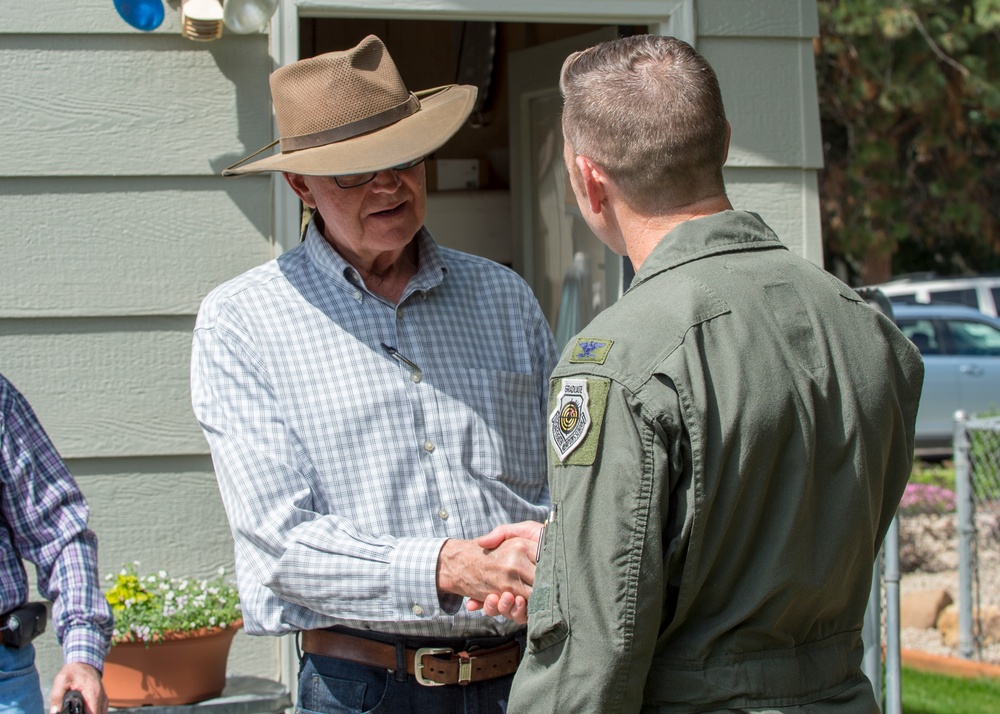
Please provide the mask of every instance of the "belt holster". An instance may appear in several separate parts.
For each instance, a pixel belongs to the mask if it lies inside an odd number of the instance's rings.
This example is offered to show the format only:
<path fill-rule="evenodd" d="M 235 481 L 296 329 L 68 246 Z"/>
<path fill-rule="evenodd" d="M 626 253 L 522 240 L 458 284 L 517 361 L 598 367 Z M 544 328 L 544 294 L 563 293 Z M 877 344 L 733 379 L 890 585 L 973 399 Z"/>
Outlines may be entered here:
<path fill-rule="evenodd" d="M 44 602 L 30 602 L 3 616 L 2 626 L 3 630 L 3 644 L 8 647 L 15 648 L 20 648 L 28 644 L 45 631 L 48 617 L 48 605 Z"/>

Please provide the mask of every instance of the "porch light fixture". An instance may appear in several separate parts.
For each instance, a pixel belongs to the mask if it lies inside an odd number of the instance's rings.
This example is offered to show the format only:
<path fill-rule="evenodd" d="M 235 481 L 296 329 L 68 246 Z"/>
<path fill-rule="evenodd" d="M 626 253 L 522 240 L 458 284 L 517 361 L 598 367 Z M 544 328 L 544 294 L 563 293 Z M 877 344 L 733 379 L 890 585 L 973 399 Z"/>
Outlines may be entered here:
<path fill-rule="evenodd" d="M 221 37 L 223 29 L 223 10 L 220 0 L 181 0 L 181 34 L 186 38 L 197 41 L 211 41 Z"/>
<path fill-rule="evenodd" d="M 164 19 L 165 12 L 162 0 L 114 0 L 114 5 L 121 18 L 134 28 L 144 31 L 152 31 L 159 27 Z"/>
<path fill-rule="evenodd" d="M 224 26 L 234 33 L 247 34 L 263 31 L 268 25 L 281 0 L 180 0 L 181 34 L 186 38 L 199 41 L 209 41 L 220 38 Z M 137 29 L 148 32 L 155 30 L 162 24 L 165 14 L 164 0 L 113 0 L 117 13 L 127 23 Z"/>
<path fill-rule="evenodd" d="M 239 34 L 248 34 L 261 31 L 266 27 L 277 8 L 279 0 L 224 0 L 223 18 L 225 25 L 229 30 Z"/>

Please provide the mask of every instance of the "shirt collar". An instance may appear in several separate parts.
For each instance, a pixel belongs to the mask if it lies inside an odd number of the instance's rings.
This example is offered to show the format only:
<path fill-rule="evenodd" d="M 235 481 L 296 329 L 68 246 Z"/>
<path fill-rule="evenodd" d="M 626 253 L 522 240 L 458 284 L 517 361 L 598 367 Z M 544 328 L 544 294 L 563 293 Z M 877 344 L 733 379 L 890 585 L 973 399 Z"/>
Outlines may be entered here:
<path fill-rule="evenodd" d="M 659 274 L 690 262 L 710 256 L 729 252 L 766 249 L 787 249 L 772 230 L 766 225 L 758 214 L 744 211 L 727 210 L 715 214 L 685 221 L 668 232 L 643 263 L 632 282 L 633 287 Z"/>
<path fill-rule="evenodd" d="M 352 289 L 364 286 L 357 272 L 327 241 L 318 226 L 315 215 L 307 227 L 304 240 L 306 253 L 310 261 L 319 270 L 333 279 L 338 285 Z M 425 227 L 421 227 L 413 239 L 417 242 L 418 254 L 418 268 L 416 274 L 410 279 L 401 301 L 414 292 L 426 292 L 441 284 L 448 271 L 448 266 L 439 247 Z"/>

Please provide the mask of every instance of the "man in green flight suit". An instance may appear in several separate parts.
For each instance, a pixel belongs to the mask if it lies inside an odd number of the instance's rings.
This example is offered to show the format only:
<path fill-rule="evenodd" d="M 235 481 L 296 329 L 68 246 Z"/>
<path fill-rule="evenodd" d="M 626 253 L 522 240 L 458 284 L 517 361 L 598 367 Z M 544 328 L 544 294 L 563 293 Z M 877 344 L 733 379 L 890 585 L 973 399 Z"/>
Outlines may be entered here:
<path fill-rule="evenodd" d="M 596 236 L 632 262 L 637 272 L 627 293 L 570 342 L 550 380 L 549 477 L 552 505 L 529 602 L 527 651 L 514 680 L 509 712 L 811 712 L 879 712 L 870 684 L 861 670 L 861 633 L 874 562 L 910 474 L 915 416 L 924 372 L 919 354 L 889 320 L 835 278 L 788 250 L 757 214 L 734 210 L 725 192 L 722 170 L 730 141 L 717 77 L 706 61 L 688 45 L 670 37 L 636 36 L 601 44 L 568 58 L 563 67 L 565 159 L 580 210 Z M 479 542 L 490 548 L 509 535 L 537 531 L 537 523 L 502 527 Z M 482 603 L 489 615 L 515 612 L 514 597 L 497 593 Z"/>

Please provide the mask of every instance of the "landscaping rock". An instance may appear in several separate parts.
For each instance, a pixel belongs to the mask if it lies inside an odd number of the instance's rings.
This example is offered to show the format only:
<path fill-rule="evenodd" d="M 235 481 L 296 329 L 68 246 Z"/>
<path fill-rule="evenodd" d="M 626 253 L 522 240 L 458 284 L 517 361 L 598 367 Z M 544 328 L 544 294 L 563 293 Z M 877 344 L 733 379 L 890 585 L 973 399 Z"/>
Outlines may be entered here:
<path fill-rule="evenodd" d="M 934 628 L 940 614 L 945 608 L 953 603 L 954 599 L 946 589 L 933 589 L 913 592 L 908 593 L 901 597 L 900 608 L 901 628 L 912 627 L 924 629 Z"/>
<path fill-rule="evenodd" d="M 987 606 L 973 613 L 973 630 L 974 636 L 979 633 L 980 643 L 983 647 L 1000 643 L 1000 607 L 994 606 Z M 958 607 L 954 604 L 945 608 L 938 617 L 937 628 L 941 634 L 943 643 L 948 647 L 955 648 L 959 647 L 959 614 Z"/>
<path fill-rule="evenodd" d="M 955 569 L 958 565 L 958 554 L 956 546 L 956 520 L 954 514 L 919 514 L 900 518 L 900 544 L 899 553 L 901 570 L 905 573 L 919 571 L 930 573 Z"/>

